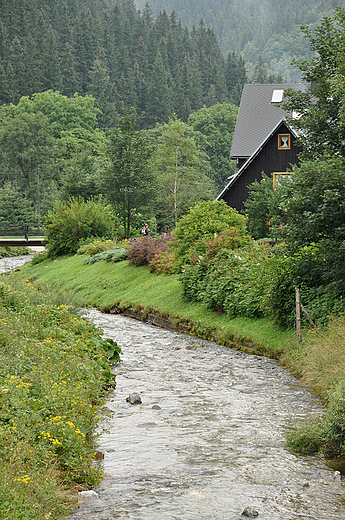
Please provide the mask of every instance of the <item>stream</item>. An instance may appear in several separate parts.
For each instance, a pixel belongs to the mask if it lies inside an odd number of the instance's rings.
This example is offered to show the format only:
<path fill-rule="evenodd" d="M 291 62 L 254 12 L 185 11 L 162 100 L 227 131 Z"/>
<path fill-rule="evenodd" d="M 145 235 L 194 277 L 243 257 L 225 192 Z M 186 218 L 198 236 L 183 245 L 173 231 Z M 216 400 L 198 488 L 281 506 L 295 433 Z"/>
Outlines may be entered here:
<path fill-rule="evenodd" d="M 25 255 L 13 257 L 0 258 L 0 273 L 8 273 L 8 274 L 13 270 L 27 262 L 32 260 L 32 259 L 34 255 L 30 255 Z"/>
<path fill-rule="evenodd" d="M 105 421 L 105 429 L 100 438 L 100 449 L 104 454 L 105 477 L 94 502 L 81 501 L 78 509 L 68 520 L 100 520 L 124 519 L 139 520 L 235 520 L 246 517 L 244 511 L 263 520 L 300 519 L 345 519 L 345 504 L 344 483 L 339 473 L 327 465 L 322 457 L 295 455 L 285 448 L 284 433 L 290 421 L 302 419 L 321 412 L 320 402 L 275 360 L 246 354 L 183 334 L 172 332 L 120 315 L 103 314 L 92 309 L 88 314 L 89 319 L 104 330 L 104 336 L 115 340 L 123 350 L 122 362 L 115 367 L 117 386 L 106 405 L 112 416 Z M 125 400 L 132 393 L 140 394 L 142 403 L 133 405 Z"/>
<path fill-rule="evenodd" d="M 319 401 L 275 360 L 243 353 L 183 334 L 170 331 L 120 315 L 102 314 L 94 309 L 87 312 L 88 319 L 103 329 L 105 337 L 114 339 L 122 349 L 121 363 L 115 367 L 117 387 L 110 395 L 105 408 L 111 412 L 99 437 L 99 448 L 104 454 L 105 478 L 91 500 L 81 500 L 77 509 L 67 520 L 237 520 L 257 516 L 259 520 L 345 520 L 345 480 L 327 464 L 323 457 L 296 455 L 285 448 L 284 433 L 291 422 L 322 412 Z M 0 271 L 8 272 L 31 258 L 26 256 L 0 260 Z M 125 399 L 132 394 L 139 394 L 143 403 L 132 405 Z"/>

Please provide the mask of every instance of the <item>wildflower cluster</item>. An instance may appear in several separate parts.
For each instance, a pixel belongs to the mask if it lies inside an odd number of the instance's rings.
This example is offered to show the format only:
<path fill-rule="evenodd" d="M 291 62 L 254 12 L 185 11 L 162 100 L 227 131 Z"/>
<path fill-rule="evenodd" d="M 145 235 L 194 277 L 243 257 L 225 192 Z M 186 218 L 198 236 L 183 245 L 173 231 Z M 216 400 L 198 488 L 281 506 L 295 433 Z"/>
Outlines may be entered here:
<path fill-rule="evenodd" d="M 88 485 L 98 484 L 102 477 L 101 463 L 94 458 L 95 446 L 95 430 L 100 419 L 99 409 L 103 402 L 106 391 L 115 384 L 109 363 L 109 345 L 102 338 L 101 331 L 73 312 L 72 305 L 49 303 L 49 294 L 36 289 L 31 280 L 20 281 L 12 275 L 0 280 L 0 336 L 2 362 L 0 366 L 0 469 L 2 477 L 0 481 L 0 518 L 14 519 L 25 518 L 43 519 L 45 514 L 51 513 L 53 519 L 66 512 L 66 494 L 61 500 L 63 486 Z M 25 485 L 27 495 L 23 501 L 21 489 Z"/>

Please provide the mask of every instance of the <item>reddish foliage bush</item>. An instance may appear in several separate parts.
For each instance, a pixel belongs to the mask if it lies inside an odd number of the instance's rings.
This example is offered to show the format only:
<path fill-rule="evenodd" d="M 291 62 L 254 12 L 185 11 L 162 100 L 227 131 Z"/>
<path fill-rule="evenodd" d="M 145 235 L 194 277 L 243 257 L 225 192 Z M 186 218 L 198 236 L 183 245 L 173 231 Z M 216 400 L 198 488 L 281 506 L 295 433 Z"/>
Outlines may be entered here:
<path fill-rule="evenodd" d="M 249 234 L 240 229 L 238 226 L 233 226 L 219 233 L 216 237 L 206 243 L 206 253 L 207 261 L 212 260 L 219 253 L 224 249 L 228 250 L 232 250 L 237 249 L 249 244 L 252 240 Z"/>
<path fill-rule="evenodd" d="M 149 270 L 156 274 L 166 273 L 164 274 L 173 274 L 178 272 L 178 266 L 176 263 L 176 253 L 170 248 L 165 251 L 159 253 L 150 261 L 149 266 Z"/>
<path fill-rule="evenodd" d="M 127 258 L 130 264 L 136 266 L 141 266 L 148 265 L 150 262 L 157 254 L 167 250 L 168 249 L 168 245 L 172 240 L 171 235 L 164 234 L 157 238 L 156 239 L 150 236 L 145 236 L 141 238 L 136 239 L 132 241 L 131 246 L 127 254 Z"/>

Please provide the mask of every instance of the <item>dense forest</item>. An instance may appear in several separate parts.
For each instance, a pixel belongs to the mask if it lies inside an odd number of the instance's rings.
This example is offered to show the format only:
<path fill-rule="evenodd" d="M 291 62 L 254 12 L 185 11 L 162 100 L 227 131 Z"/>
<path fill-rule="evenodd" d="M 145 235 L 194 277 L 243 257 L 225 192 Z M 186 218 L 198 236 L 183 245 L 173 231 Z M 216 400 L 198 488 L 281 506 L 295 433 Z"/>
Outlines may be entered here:
<path fill-rule="evenodd" d="M 285 81 L 294 82 L 300 79 L 299 71 L 290 65 L 292 58 L 307 59 L 311 57 L 308 43 L 299 29 L 300 25 L 308 25 L 315 26 L 323 16 L 329 16 L 335 7 L 345 5 L 344 0 L 267 0 L 150 0 L 149 4 L 155 15 L 164 9 L 168 12 L 175 10 L 182 23 L 190 27 L 197 24 L 202 16 L 207 27 L 212 27 L 218 39 L 223 54 L 234 51 L 245 59 L 250 81 L 255 77 L 255 65 L 261 55 L 268 68 L 268 72 L 282 75 Z M 140 9 L 144 8 L 146 0 L 136 0 L 136 4 Z"/>
<path fill-rule="evenodd" d="M 214 31 L 201 21 L 191 29 L 184 27 L 173 10 L 169 15 L 162 11 L 155 18 L 148 4 L 139 12 L 133 0 L 61 0 L 52 3 L 48 0 L 0 0 L 0 206 L 0 221 L 8 223 L 33 222 L 51 210 L 56 201 L 78 196 L 85 200 L 103 195 L 111 202 L 129 234 L 131 225 L 137 229 L 147 219 L 154 230 L 165 225 L 173 226 L 186 209 L 197 200 L 214 197 L 234 168 L 229 155 L 240 96 L 246 77 L 244 60 L 233 52 L 223 57 Z M 122 139 L 131 141 L 134 150 L 145 155 L 147 161 L 139 161 L 136 174 L 132 175 L 134 165 L 127 162 L 118 145 Z M 150 185 L 149 196 L 134 197 L 134 193 L 141 193 Z M 145 170 L 148 178 L 142 179 Z"/>
<path fill-rule="evenodd" d="M 164 123 L 173 112 L 185 122 L 191 112 L 202 107 L 230 101 L 238 104 L 242 86 L 246 79 L 244 60 L 232 52 L 223 57 L 214 31 L 201 22 L 191 30 L 182 26 L 174 11 L 159 13 L 155 19 L 148 4 L 140 13 L 136 8 L 133 0 L 61 0 L 52 3 L 48 0 L 19 0 L 14 3 L 10 0 L 1 0 L 0 5 L 0 103 L 17 103 L 21 97 L 50 89 L 57 90 L 66 96 L 92 94 L 103 114 L 99 121 L 101 127 L 111 127 L 122 105 L 137 107 L 139 112 L 145 111 L 144 125 L 152 128 L 157 122 Z"/>

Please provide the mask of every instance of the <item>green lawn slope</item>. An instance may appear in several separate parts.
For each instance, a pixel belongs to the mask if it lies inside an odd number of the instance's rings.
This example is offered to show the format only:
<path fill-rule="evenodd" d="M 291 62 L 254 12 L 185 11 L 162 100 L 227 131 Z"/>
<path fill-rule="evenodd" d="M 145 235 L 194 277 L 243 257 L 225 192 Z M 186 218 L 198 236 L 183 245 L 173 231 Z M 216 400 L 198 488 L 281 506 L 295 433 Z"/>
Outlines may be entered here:
<path fill-rule="evenodd" d="M 193 324 L 192 334 L 212 339 L 212 335 L 219 339 L 219 342 L 240 348 L 248 347 L 265 355 L 278 356 L 284 349 L 284 344 L 293 340 L 294 332 L 283 330 L 267 319 L 256 319 L 242 318 L 230 319 L 225 315 L 219 315 L 205 308 L 204 304 L 187 302 L 183 296 L 182 288 L 177 275 L 168 276 L 152 274 L 144 267 L 134 267 L 123 261 L 115 264 L 102 261 L 89 265 L 82 265 L 87 256 L 77 255 L 70 257 L 64 257 L 54 261 L 50 260 L 34 265 L 30 262 L 21 268 L 22 275 L 31 280 L 35 279 L 40 284 L 52 284 L 61 290 L 68 291 L 75 302 L 81 306 L 94 307 L 107 313 L 116 307 L 123 310 L 127 308 L 144 311 L 144 315 L 153 312 L 157 315 L 174 320 L 182 319 Z"/>

